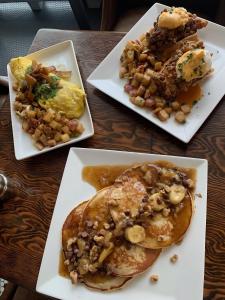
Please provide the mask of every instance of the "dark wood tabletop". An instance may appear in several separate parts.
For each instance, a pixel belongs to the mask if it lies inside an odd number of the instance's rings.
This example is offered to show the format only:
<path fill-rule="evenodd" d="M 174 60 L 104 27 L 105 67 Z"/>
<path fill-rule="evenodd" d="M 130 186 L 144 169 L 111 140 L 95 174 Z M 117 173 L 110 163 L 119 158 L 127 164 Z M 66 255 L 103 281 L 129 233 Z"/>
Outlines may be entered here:
<path fill-rule="evenodd" d="M 30 50 L 32 52 L 69 39 L 73 41 L 80 69 L 88 99 L 94 123 L 95 135 L 91 138 L 74 145 L 80 147 L 111 149 L 195 157 L 207 159 L 209 163 L 208 196 L 205 275 L 204 299 L 225 299 L 225 183 L 224 179 L 225 169 L 225 106 L 222 100 L 190 142 L 186 145 L 130 110 L 94 88 L 85 81 L 87 77 L 125 34 L 112 32 L 94 32 L 90 31 L 84 32 L 43 29 L 38 31 Z M 10 199 L 1 203 L 0 210 L 0 276 L 13 282 L 30 289 L 35 289 L 37 278 L 48 231 L 64 167 L 70 146 L 66 146 L 42 155 L 21 161 L 15 159 L 9 107 L 9 103 L 7 100 L 0 112 L 0 170 L 10 177 L 14 181 L 16 188 L 16 195 Z"/>

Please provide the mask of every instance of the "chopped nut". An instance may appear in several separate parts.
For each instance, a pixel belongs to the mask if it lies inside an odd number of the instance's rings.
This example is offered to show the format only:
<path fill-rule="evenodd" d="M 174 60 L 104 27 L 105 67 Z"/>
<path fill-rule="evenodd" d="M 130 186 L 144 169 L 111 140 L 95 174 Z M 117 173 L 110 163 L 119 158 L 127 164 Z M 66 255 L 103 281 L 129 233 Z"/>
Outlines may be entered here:
<path fill-rule="evenodd" d="M 69 238 L 67 242 L 67 250 L 72 250 L 72 246 L 71 248 L 72 244 L 74 244 L 76 242 L 77 238 L 75 237 L 73 238 Z"/>
<path fill-rule="evenodd" d="M 106 230 L 108 230 L 110 227 L 111 226 L 107 223 L 104 223 L 103 225 Z"/>
<path fill-rule="evenodd" d="M 159 278 L 159 276 L 154 274 L 155 275 L 151 275 L 150 280 L 153 284 L 154 283 L 158 282 Z"/>
<path fill-rule="evenodd" d="M 176 254 L 174 254 L 170 259 L 171 264 L 172 263 L 176 263 L 178 259 L 178 255 Z"/>
<path fill-rule="evenodd" d="M 104 236 L 100 236 L 96 235 L 95 237 L 94 235 L 94 241 L 98 243 L 102 243 L 104 240 Z"/>
<path fill-rule="evenodd" d="M 170 214 L 170 209 L 168 208 L 164 208 L 162 212 L 162 214 L 165 218 L 166 217 Z"/>
<path fill-rule="evenodd" d="M 97 229 L 98 227 L 98 221 L 95 221 L 93 227 L 93 229 Z"/>
<path fill-rule="evenodd" d="M 69 259 L 68 259 L 64 261 L 64 265 L 68 266 L 70 263 Z"/>
<path fill-rule="evenodd" d="M 69 273 L 72 283 L 75 284 L 76 284 L 78 280 L 78 273 L 74 271 L 72 271 Z"/>

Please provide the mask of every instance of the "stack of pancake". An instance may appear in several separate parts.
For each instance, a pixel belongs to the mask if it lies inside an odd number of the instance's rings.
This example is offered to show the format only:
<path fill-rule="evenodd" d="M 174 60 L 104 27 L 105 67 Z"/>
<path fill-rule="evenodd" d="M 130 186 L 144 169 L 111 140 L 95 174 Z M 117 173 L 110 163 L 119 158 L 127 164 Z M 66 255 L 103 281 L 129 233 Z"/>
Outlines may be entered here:
<path fill-rule="evenodd" d="M 193 211 L 193 193 L 195 185 L 194 179 L 190 177 L 190 169 L 180 168 L 167 162 L 137 164 L 127 169 L 118 176 L 113 184 L 98 191 L 93 198 L 80 204 L 71 211 L 64 223 L 62 230 L 62 246 L 65 259 L 64 263 L 67 267 L 72 283 L 82 282 L 88 287 L 103 291 L 109 291 L 120 288 L 129 280 L 143 272 L 153 264 L 159 256 L 162 249 L 166 248 L 181 240 L 189 227 Z"/>

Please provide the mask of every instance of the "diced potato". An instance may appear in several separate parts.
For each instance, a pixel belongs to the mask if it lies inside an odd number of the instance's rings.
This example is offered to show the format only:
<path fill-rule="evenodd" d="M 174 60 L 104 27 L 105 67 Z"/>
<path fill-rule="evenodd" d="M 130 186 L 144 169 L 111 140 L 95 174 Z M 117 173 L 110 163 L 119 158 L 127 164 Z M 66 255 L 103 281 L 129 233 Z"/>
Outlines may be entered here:
<path fill-rule="evenodd" d="M 131 86 L 137 88 L 139 85 L 139 81 L 135 80 L 137 79 L 132 79 L 131 84 Z"/>
<path fill-rule="evenodd" d="M 162 67 L 162 63 L 160 62 L 156 62 L 154 66 L 154 67 L 156 71 L 160 71 Z"/>
<path fill-rule="evenodd" d="M 57 132 L 56 133 L 54 137 L 55 141 L 57 142 L 61 141 L 61 133 Z"/>
<path fill-rule="evenodd" d="M 137 96 L 143 96 L 145 94 L 146 88 L 142 85 L 140 85 L 137 91 Z"/>
<path fill-rule="evenodd" d="M 56 141 L 53 139 L 51 139 L 47 141 L 47 145 L 51 147 L 55 146 L 56 145 Z"/>
<path fill-rule="evenodd" d="M 84 125 L 83 127 L 82 123 L 79 122 L 76 128 L 76 130 L 78 133 L 82 133 L 84 130 Z"/>
<path fill-rule="evenodd" d="M 179 123 L 185 123 L 186 122 L 186 118 L 185 114 L 181 111 L 178 111 L 175 115 L 175 120 Z"/>
<path fill-rule="evenodd" d="M 142 97 L 138 96 L 133 99 L 133 103 L 138 106 L 143 107 L 145 105 L 145 101 Z"/>
<path fill-rule="evenodd" d="M 42 134 L 39 139 L 44 146 L 47 144 L 47 138 L 45 134 Z"/>
<path fill-rule="evenodd" d="M 132 50 L 128 50 L 127 53 L 127 60 L 128 62 L 132 62 L 134 59 L 134 51 Z"/>
<path fill-rule="evenodd" d="M 142 53 L 141 55 L 140 53 L 139 59 L 141 62 L 146 61 L 148 57 L 148 55 L 144 53 Z"/>
<path fill-rule="evenodd" d="M 150 76 L 148 75 L 144 75 L 142 82 L 142 83 L 144 86 L 148 86 L 150 83 Z"/>
<path fill-rule="evenodd" d="M 52 112 L 48 112 L 44 115 L 43 120 L 49 123 L 50 122 L 51 122 L 54 116 L 54 114 Z"/>
<path fill-rule="evenodd" d="M 61 128 L 61 129 L 63 132 L 68 134 L 70 131 L 68 126 L 66 125 Z"/>
<path fill-rule="evenodd" d="M 169 114 L 163 109 L 159 111 L 158 116 L 159 119 L 164 122 L 165 121 L 169 118 Z"/>
<path fill-rule="evenodd" d="M 64 143 L 69 141 L 70 139 L 70 138 L 69 134 L 65 133 L 66 134 L 62 134 L 61 137 L 62 142 L 64 142 Z"/>
<path fill-rule="evenodd" d="M 35 145 L 39 150 L 41 150 L 45 147 L 39 142 L 36 142 Z"/>
<path fill-rule="evenodd" d="M 34 136 L 34 139 L 37 140 L 39 139 L 42 133 L 37 127 L 36 129 L 33 136 Z"/>
<path fill-rule="evenodd" d="M 157 88 L 156 84 L 152 81 L 150 84 L 149 88 L 150 94 L 154 94 L 156 92 Z"/>
<path fill-rule="evenodd" d="M 190 113 L 191 109 L 190 105 L 186 104 L 185 104 L 181 106 L 181 111 L 185 114 L 186 114 Z"/>
<path fill-rule="evenodd" d="M 170 107 L 165 107 L 164 110 L 170 115 L 172 112 L 172 108 Z"/>
<path fill-rule="evenodd" d="M 49 126 L 54 129 L 57 129 L 61 127 L 61 126 L 57 121 L 53 120 L 49 123 Z"/>
<path fill-rule="evenodd" d="M 125 67 L 121 67 L 120 70 L 120 74 L 119 72 L 120 78 L 121 78 L 125 77 L 124 76 L 128 71 Z"/>
<path fill-rule="evenodd" d="M 171 104 L 172 109 L 175 111 L 179 110 L 181 105 L 180 104 L 178 101 L 173 101 Z"/>
<path fill-rule="evenodd" d="M 142 73 L 135 73 L 135 74 L 134 78 L 138 81 L 141 82 L 143 80 L 144 76 Z"/>
<path fill-rule="evenodd" d="M 35 118 L 36 114 L 37 113 L 33 110 L 28 110 L 27 113 L 27 117 L 30 118 Z"/>
<path fill-rule="evenodd" d="M 29 125 L 27 121 L 25 119 L 22 123 L 22 127 L 24 131 L 28 131 L 29 127 Z"/>

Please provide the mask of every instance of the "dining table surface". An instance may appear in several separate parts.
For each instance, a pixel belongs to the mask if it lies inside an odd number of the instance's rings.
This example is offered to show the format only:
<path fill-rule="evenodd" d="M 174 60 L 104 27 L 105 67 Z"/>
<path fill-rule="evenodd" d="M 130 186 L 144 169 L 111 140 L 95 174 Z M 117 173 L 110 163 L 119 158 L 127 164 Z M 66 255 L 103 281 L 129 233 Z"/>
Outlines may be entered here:
<path fill-rule="evenodd" d="M 170 155 L 201 158 L 207 159 L 209 164 L 208 179 L 207 217 L 204 289 L 204 299 L 225 299 L 225 160 L 225 106 L 222 99 L 189 143 L 185 144 L 134 112 L 88 84 L 86 80 L 90 74 L 123 37 L 125 33 L 115 32 L 69 31 L 50 29 L 41 29 L 37 33 L 31 46 L 29 52 L 35 51 L 66 40 L 72 40 L 73 42 L 78 62 L 93 120 L 95 133 L 93 137 L 71 146 L 77 147 L 108 149 Z M 0 202 L 0 276 L 8 280 L 31 290 L 35 289 L 46 240 L 67 156 L 71 145 L 67 146 L 30 158 L 19 161 L 15 159 L 9 102 L 8 98 L 0 110 L 0 173 L 3 173 L 11 179 L 15 188 L 15 193 L 9 198 Z"/>

